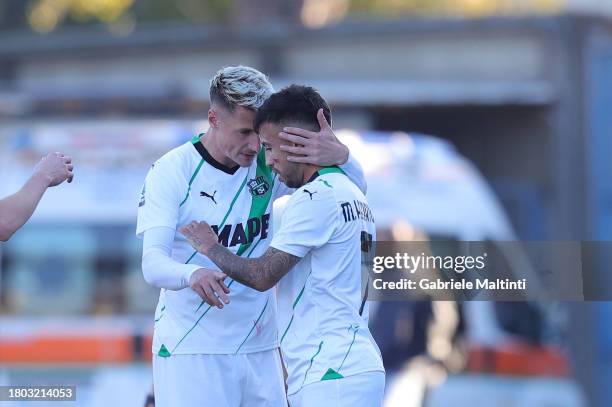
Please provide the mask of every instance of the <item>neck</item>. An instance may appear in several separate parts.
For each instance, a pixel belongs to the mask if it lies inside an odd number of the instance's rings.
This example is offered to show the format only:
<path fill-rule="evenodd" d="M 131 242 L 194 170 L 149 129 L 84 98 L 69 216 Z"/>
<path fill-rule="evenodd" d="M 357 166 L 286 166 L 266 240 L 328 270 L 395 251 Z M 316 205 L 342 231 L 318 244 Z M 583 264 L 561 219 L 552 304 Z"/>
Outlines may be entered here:
<path fill-rule="evenodd" d="M 219 135 L 214 128 L 210 128 L 206 133 L 206 134 L 201 140 L 203 145 L 211 156 L 219 163 L 228 167 L 234 167 L 238 165 L 237 163 L 228 158 L 219 146 Z"/>
<path fill-rule="evenodd" d="M 306 184 L 311 177 L 312 177 L 315 172 L 319 171 L 319 170 L 324 167 L 308 164 L 304 170 L 303 174 L 302 185 Z"/>

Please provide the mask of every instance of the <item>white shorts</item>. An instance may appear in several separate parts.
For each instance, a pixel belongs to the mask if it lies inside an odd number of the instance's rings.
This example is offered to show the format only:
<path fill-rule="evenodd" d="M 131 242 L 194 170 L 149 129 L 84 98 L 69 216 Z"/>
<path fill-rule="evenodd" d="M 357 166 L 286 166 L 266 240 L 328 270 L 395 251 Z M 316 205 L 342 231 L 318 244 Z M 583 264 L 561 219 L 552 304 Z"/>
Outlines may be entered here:
<path fill-rule="evenodd" d="M 384 372 L 367 372 L 338 379 L 322 381 L 306 385 L 296 393 L 289 396 L 289 405 L 292 407 L 317 407 L 321 406 L 330 407 L 378 407 L 382 406 L 384 396 L 385 376 Z"/>
<path fill-rule="evenodd" d="M 224 407 L 287 407 L 283 375 L 278 349 L 267 351 L 235 355 L 217 354 L 174 355 L 166 358 L 153 355 L 153 370 L 156 407 L 201 407 L 205 406 Z"/>

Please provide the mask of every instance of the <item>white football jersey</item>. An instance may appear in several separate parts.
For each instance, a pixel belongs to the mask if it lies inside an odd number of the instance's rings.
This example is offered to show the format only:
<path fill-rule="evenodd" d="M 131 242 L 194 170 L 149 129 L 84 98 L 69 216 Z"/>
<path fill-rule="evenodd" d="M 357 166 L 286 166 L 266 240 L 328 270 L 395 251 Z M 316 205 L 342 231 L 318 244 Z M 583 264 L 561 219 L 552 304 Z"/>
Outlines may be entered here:
<path fill-rule="evenodd" d="M 249 167 L 228 168 L 217 162 L 202 145 L 199 135 L 192 140 L 167 153 L 154 164 L 147 175 L 140 199 L 136 234 L 142 236 L 146 230 L 157 227 L 168 227 L 176 230 L 194 220 L 208 222 L 218 235 L 220 243 L 235 253 L 244 257 L 260 257 L 266 251 L 272 238 L 272 203 L 276 198 L 294 191 L 280 182 L 266 165 L 263 148 Z M 166 357 L 175 354 L 225 354 L 258 352 L 279 347 L 276 313 L 275 289 L 261 293 L 229 278 L 225 281 L 230 289 L 230 302 L 221 309 L 209 306 L 189 287 L 178 290 L 161 289 L 160 296 L 155 315 L 153 353 Z M 194 251 L 182 234 L 177 231 L 173 242 L 172 259 L 178 262 L 218 270 L 217 266 L 206 257 Z M 349 174 L 355 174 L 357 182 L 363 182 L 363 172 L 352 156 L 343 167 Z"/>
<path fill-rule="evenodd" d="M 296 393 L 305 385 L 324 380 L 331 380 L 372 371 L 384 371 L 381 354 L 368 328 L 368 308 L 361 282 L 361 255 L 369 255 L 372 243 L 375 238 L 375 224 L 364 194 L 336 167 L 328 167 L 321 170 L 306 184 L 294 192 L 285 207 L 280 226 L 271 243 L 271 247 L 302 258 L 291 271 L 281 279 L 277 286 L 280 343 L 284 362 L 288 373 L 288 395 Z"/>
<path fill-rule="evenodd" d="M 161 226 L 176 229 L 193 221 L 207 221 L 219 236 L 220 242 L 234 253 L 249 257 L 260 257 L 267 248 L 272 236 L 271 212 L 273 200 L 277 197 L 292 191 L 280 182 L 265 164 L 263 152 L 247 167 L 228 168 L 217 162 L 204 148 L 198 136 L 166 154 L 153 165 L 147 176 L 139 204 L 137 234 L 141 235 L 148 229 Z M 222 309 L 209 306 L 189 287 L 176 291 L 162 289 L 156 311 L 153 347 L 153 352 L 161 356 L 201 353 L 212 354 L 251 353 L 278 347 L 274 290 L 261 293 L 228 278 L 225 283 L 230 286 L 230 303 Z M 218 270 L 208 258 L 196 252 L 178 231 L 174 239 L 172 260 Z"/>

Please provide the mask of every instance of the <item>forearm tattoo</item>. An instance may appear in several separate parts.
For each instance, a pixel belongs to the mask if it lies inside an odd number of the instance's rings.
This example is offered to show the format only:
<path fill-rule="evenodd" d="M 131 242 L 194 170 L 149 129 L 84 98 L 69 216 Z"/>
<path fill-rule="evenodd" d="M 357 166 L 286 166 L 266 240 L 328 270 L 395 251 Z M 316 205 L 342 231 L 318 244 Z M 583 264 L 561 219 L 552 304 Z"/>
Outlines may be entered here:
<path fill-rule="evenodd" d="M 258 290 L 264 291 L 274 286 L 300 259 L 300 258 L 271 247 L 269 247 L 262 257 L 253 259 L 245 258 L 236 255 L 220 244 L 215 244 L 208 252 L 207 256 L 226 274 L 231 278 L 245 285 Z"/>

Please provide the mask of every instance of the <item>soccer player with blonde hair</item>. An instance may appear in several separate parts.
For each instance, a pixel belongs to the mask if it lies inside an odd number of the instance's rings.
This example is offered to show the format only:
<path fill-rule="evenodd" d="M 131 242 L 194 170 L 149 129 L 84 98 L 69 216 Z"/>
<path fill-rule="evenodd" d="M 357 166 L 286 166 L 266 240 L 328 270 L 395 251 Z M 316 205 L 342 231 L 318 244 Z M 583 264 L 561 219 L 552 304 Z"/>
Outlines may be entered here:
<path fill-rule="evenodd" d="M 248 259 L 237 256 L 219 243 L 215 230 L 204 222 L 193 222 L 180 229 L 194 248 L 214 262 L 224 273 L 218 273 L 219 280 L 226 275 L 247 286 L 263 292 L 278 284 L 278 306 L 282 353 L 287 372 L 288 397 L 291 407 L 381 407 L 383 399 L 385 377 L 381 354 L 368 328 L 367 290 L 362 295 L 361 276 L 362 256 L 369 257 L 375 234 L 374 219 L 364 195 L 340 167 L 289 162 L 281 146 L 287 143 L 277 135 L 285 126 L 298 126 L 315 134 L 329 127 L 331 112 L 325 100 L 311 87 L 292 85 L 272 95 L 257 112 L 255 125 L 265 150 L 266 160 L 276 174 L 290 186 L 297 188 L 287 203 L 280 227 L 266 251 L 256 258 Z"/>
<path fill-rule="evenodd" d="M 283 375 L 278 353 L 279 341 L 274 290 L 260 292 L 232 279 L 218 279 L 218 267 L 207 257 L 195 251 L 177 229 L 195 219 L 208 222 L 219 236 L 219 243 L 238 256 L 257 257 L 264 253 L 272 238 L 272 203 L 276 198 L 293 192 L 267 166 L 253 122 L 257 110 L 273 92 L 272 86 L 264 74 L 252 68 L 236 66 L 221 69 L 212 80 L 210 88 L 209 130 L 167 153 L 154 164 L 146 178 L 139 205 L 137 234 L 143 238 L 143 273 L 147 282 L 162 289 L 156 311 L 153 350 L 154 391 L 157 406 L 188 406 L 243 407 L 286 406 Z M 292 140 L 293 159 L 323 165 L 338 164 L 365 190 L 362 169 L 349 156 L 347 147 L 341 144 L 330 129 L 313 138 L 296 131 L 281 135 Z"/>

